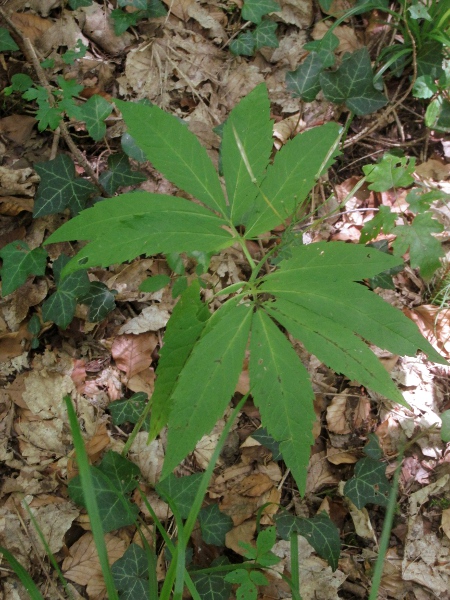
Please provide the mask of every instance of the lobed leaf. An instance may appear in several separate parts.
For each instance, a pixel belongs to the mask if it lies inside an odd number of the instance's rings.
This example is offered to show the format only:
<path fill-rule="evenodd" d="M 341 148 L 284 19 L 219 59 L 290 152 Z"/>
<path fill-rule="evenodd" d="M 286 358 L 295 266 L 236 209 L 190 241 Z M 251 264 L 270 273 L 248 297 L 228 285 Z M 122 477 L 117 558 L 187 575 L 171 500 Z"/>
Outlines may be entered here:
<path fill-rule="evenodd" d="M 219 546 L 224 546 L 226 533 L 227 533 L 233 528 L 233 521 L 229 516 L 221 512 L 217 504 L 211 504 L 210 506 L 204 507 L 200 510 L 198 518 L 200 523 L 203 540 L 208 544 Z"/>
<path fill-rule="evenodd" d="M 300 519 L 298 525 L 298 533 L 307 539 L 307 540 L 313 547 L 320 557 L 324 558 L 332 568 L 333 571 L 337 570 L 341 547 L 339 530 L 324 510 L 310 519 Z"/>
<path fill-rule="evenodd" d="M 18 240 L 3 247 L 0 251 L 0 257 L 3 261 L 3 265 L 1 270 L 2 288 L 2 295 L 5 296 L 12 293 L 19 287 L 25 283 L 29 275 L 44 275 L 47 262 L 47 252 L 41 248 L 36 248 L 31 250 L 23 240 Z"/>
<path fill-rule="evenodd" d="M 191 508 L 200 485 L 203 474 L 197 473 L 189 476 L 177 477 L 171 473 L 170 475 L 158 484 L 155 488 L 158 494 L 164 501 L 168 502 L 171 507 L 175 506 L 177 508 L 181 518 L 186 519 L 189 515 Z"/>
<path fill-rule="evenodd" d="M 324 125 L 310 130 L 298 135 L 292 140 L 288 141 L 276 155 L 274 162 L 269 168 L 266 177 L 261 185 L 261 198 L 257 199 L 253 213 L 252 218 L 248 220 L 248 227 L 244 237 L 248 239 L 254 237 L 271 229 L 291 216 L 306 198 L 326 165 L 328 166 L 333 155 L 340 136 L 340 125 L 331 122 Z"/>
<path fill-rule="evenodd" d="M 123 556 L 112 565 L 111 570 L 115 585 L 120 594 L 120 600 L 148 600 L 149 586 L 149 561 L 145 550 L 133 542 L 127 549 Z"/>
<path fill-rule="evenodd" d="M 391 490 L 391 486 L 388 481 L 385 474 L 386 470 L 386 465 L 379 460 L 374 459 L 370 457 L 365 457 L 357 462 L 355 466 L 355 475 L 344 485 L 344 493 L 355 505 L 358 509 L 362 509 L 366 504 L 371 503 L 377 504 L 381 506 L 387 506 L 389 494 Z"/>
<path fill-rule="evenodd" d="M 100 183 L 104 186 L 107 192 L 112 195 L 119 187 L 135 185 L 146 180 L 146 177 L 141 173 L 132 170 L 127 156 L 123 153 L 111 155 L 108 158 L 108 170 L 102 173 L 99 179 Z"/>
<path fill-rule="evenodd" d="M 267 14 L 276 11 L 280 11 L 280 5 L 273 0 L 245 0 L 242 9 L 242 18 L 257 24 L 261 23 L 262 17 Z"/>
<path fill-rule="evenodd" d="M 202 336 L 195 346 L 190 357 L 181 373 L 172 398 L 173 405 L 169 419 L 167 448 L 162 477 L 166 477 L 185 456 L 194 449 L 196 442 L 204 435 L 210 432 L 217 420 L 223 413 L 233 394 L 242 366 L 252 319 L 252 307 L 248 305 L 236 306 L 236 301 L 230 301 L 211 317 Z"/>
<path fill-rule="evenodd" d="M 198 140 L 179 119 L 163 111 L 158 106 L 148 106 L 115 100 L 118 107 L 121 111 L 129 133 L 144 152 L 149 161 L 168 179 L 173 183 L 222 215 L 226 215 L 227 209 L 225 199 L 217 173 L 205 149 Z"/>
<path fill-rule="evenodd" d="M 227 247 L 233 243 L 232 235 L 222 228 L 225 222 L 210 211 L 194 203 L 182 198 L 144 192 L 134 192 L 99 202 L 62 226 L 46 240 L 45 244 L 73 240 L 93 240 L 70 261 L 65 270 L 66 274 L 81 268 L 87 268 L 91 266 L 107 266 L 132 259 L 142 254 L 152 255 L 160 253 L 180 252 L 197 250 L 208 252 Z"/>
<path fill-rule="evenodd" d="M 321 88 L 319 76 L 324 67 L 323 62 L 320 56 L 317 52 L 311 52 L 300 66 L 294 71 L 288 72 L 286 76 L 286 83 L 289 90 L 302 99 L 307 102 L 311 102 L 315 99 Z"/>
<path fill-rule="evenodd" d="M 284 461 L 291 470 L 300 492 L 303 496 L 305 490 L 307 469 L 310 453 L 310 448 L 314 441 L 311 431 L 315 418 L 313 407 L 313 394 L 308 374 L 291 345 L 281 331 L 262 309 L 254 314 L 250 344 L 250 363 L 249 367 L 252 396 L 261 413 L 262 423 L 273 438 L 279 442 Z"/>
<path fill-rule="evenodd" d="M 85 104 L 80 107 L 80 111 L 83 119 L 84 119 L 89 135 L 96 141 L 100 141 L 104 136 L 106 132 L 106 125 L 104 121 L 111 113 L 113 109 L 112 105 L 100 95 L 93 95 Z"/>

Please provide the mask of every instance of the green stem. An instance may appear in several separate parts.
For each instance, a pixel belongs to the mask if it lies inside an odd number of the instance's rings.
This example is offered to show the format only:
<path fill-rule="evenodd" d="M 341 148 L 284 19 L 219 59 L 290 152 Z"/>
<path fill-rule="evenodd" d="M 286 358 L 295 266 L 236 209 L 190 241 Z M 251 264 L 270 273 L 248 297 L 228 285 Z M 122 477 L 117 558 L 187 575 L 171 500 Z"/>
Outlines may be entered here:
<path fill-rule="evenodd" d="M 299 563 L 299 557 L 298 534 L 296 531 L 293 531 L 290 536 L 290 540 L 291 560 L 290 560 L 292 589 L 293 594 L 293 600 L 301 600 L 300 591 Z"/>

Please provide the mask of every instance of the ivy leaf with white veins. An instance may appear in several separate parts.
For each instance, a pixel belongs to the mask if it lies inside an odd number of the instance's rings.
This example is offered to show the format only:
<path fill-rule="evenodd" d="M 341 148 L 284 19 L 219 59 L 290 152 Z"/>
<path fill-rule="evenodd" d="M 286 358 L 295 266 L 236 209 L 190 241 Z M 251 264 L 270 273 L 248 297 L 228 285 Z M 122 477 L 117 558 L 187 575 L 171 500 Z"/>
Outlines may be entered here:
<path fill-rule="evenodd" d="M 265 19 L 257 26 L 253 32 L 255 43 L 255 50 L 258 50 L 262 47 L 267 47 L 276 48 L 279 46 L 279 42 L 275 32 L 277 28 L 277 23 L 267 19 Z"/>
<path fill-rule="evenodd" d="M 128 399 L 122 399 L 112 402 L 107 406 L 111 414 L 113 425 L 122 425 L 125 421 L 133 424 L 137 423 L 143 412 L 148 401 L 148 395 L 142 391 L 134 394 Z"/>
<path fill-rule="evenodd" d="M 120 187 L 138 184 L 146 180 L 146 177 L 142 174 L 131 169 L 128 157 L 123 153 L 111 155 L 108 158 L 108 165 L 109 169 L 101 174 L 100 178 L 100 182 L 111 196 Z"/>
<path fill-rule="evenodd" d="M 391 486 L 386 477 L 386 464 L 370 457 L 366 457 L 356 462 L 354 476 L 344 485 L 344 493 L 355 505 L 358 509 L 362 509 L 366 504 L 371 503 L 386 507 L 388 503 L 388 497 L 391 490 Z"/>
<path fill-rule="evenodd" d="M 232 40 L 229 46 L 230 51 L 235 55 L 242 56 L 253 56 L 255 50 L 255 46 L 256 42 L 252 31 L 245 31 L 236 38 Z"/>
<path fill-rule="evenodd" d="M 69 207 L 75 215 L 85 206 L 87 199 L 95 193 L 96 189 L 94 185 L 88 181 L 82 178 L 76 177 L 74 163 L 67 155 L 59 154 L 55 159 L 35 164 L 34 167 L 41 179 L 36 195 L 33 216 L 35 218 L 60 212 Z"/>
<path fill-rule="evenodd" d="M 149 588 L 149 560 L 146 551 L 133 542 L 127 549 L 123 556 L 112 565 L 111 570 L 115 586 L 120 593 L 120 600 L 147 600 Z"/>
<path fill-rule="evenodd" d="M 410 260 L 411 267 L 420 269 L 421 276 L 425 279 L 430 279 L 437 269 L 441 267 L 440 257 L 444 255 L 441 243 L 431 234 L 443 232 L 444 226 L 435 219 L 434 219 L 431 212 L 426 212 L 417 215 L 410 225 L 401 225 L 394 228 L 391 232 L 397 236 L 393 243 L 394 253 L 397 256 L 401 256 L 409 250 Z"/>
<path fill-rule="evenodd" d="M 217 504 L 212 504 L 201 509 L 198 516 L 201 528 L 203 540 L 208 544 L 219 546 L 225 545 L 225 535 L 233 528 L 233 521 L 229 516 L 220 511 Z"/>
<path fill-rule="evenodd" d="M 321 88 L 320 81 L 320 74 L 324 68 L 322 60 L 317 52 L 311 52 L 300 66 L 294 71 L 288 72 L 286 78 L 286 83 L 289 90 L 307 102 L 311 102 L 315 99 Z"/>
<path fill-rule="evenodd" d="M 41 248 L 36 248 L 31 251 L 29 247 L 23 240 L 18 240 L 7 245 L 0 250 L 0 256 L 3 261 L 3 266 L 1 270 L 2 286 L 2 295 L 5 296 L 12 293 L 18 288 L 25 283 L 29 275 L 44 275 L 47 262 L 47 252 Z"/>
<path fill-rule="evenodd" d="M 42 307 L 43 317 L 45 321 L 52 321 L 63 329 L 67 328 L 74 316 L 77 302 L 79 298 L 86 294 L 90 286 L 90 282 L 86 271 L 77 271 L 64 278 L 59 284 L 56 292 L 46 299 Z"/>
<path fill-rule="evenodd" d="M 327 100 L 336 104 L 344 104 L 357 115 L 361 116 L 374 112 L 386 105 L 387 99 L 382 93 L 375 89 L 373 82 L 373 73 L 369 54 L 367 48 L 365 47 L 352 53 L 344 55 L 340 68 L 333 72 L 321 72 L 320 81 L 323 93 Z"/>
<path fill-rule="evenodd" d="M 158 484 L 155 489 L 159 496 L 171 505 L 173 504 L 178 510 L 181 518 L 185 519 L 188 517 L 202 479 L 202 473 L 197 473 L 189 476 L 181 477 L 177 477 L 171 473 L 169 476 Z"/>
<path fill-rule="evenodd" d="M 256 24 L 260 24 L 263 16 L 272 12 L 280 11 L 281 9 L 278 3 L 273 0 L 245 0 L 242 10 L 241 15 L 244 20 L 250 21 Z"/>
<path fill-rule="evenodd" d="M 104 136 L 106 132 L 106 125 L 104 121 L 110 114 L 114 107 L 100 95 L 93 95 L 85 104 L 80 107 L 80 110 L 82 117 L 85 121 L 89 135 L 96 141 L 100 141 Z"/>
<path fill-rule="evenodd" d="M 100 322 L 116 307 L 114 298 L 118 291 L 115 290 L 110 290 L 103 282 L 94 281 L 90 283 L 89 289 L 86 294 L 78 298 L 78 302 L 89 306 L 88 318 L 89 322 Z"/>

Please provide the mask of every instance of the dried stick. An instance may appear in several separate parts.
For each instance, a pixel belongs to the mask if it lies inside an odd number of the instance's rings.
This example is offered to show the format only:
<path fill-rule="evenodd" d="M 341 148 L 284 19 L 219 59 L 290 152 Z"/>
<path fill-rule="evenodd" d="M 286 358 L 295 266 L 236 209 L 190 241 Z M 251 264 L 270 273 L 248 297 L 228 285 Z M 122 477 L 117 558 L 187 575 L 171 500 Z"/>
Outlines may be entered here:
<path fill-rule="evenodd" d="M 29 38 L 25 36 L 15 25 L 2 8 L 0 8 L 0 16 L 21 41 L 22 49 L 25 56 L 32 66 L 38 78 L 40 84 L 47 92 L 50 106 L 55 106 L 55 101 L 52 87 L 49 82 L 46 74 L 40 63 L 35 49 Z M 61 135 L 70 151 L 89 176 L 95 186 L 103 197 L 110 197 L 110 195 L 98 179 L 96 173 L 80 150 L 73 141 L 65 122 L 61 118 L 59 127 Z"/>

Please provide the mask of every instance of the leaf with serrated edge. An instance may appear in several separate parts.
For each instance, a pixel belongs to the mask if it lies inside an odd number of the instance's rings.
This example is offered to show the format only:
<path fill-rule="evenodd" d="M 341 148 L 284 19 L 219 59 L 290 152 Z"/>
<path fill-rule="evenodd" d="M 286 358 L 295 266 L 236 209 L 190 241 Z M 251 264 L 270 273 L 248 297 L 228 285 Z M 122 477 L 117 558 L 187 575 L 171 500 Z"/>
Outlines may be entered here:
<path fill-rule="evenodd" d="M 149 440 L 154 439 L 166 424 L 171 410 L 171 396 L 177 384 L 178 378 L 203 330 L 210 315 L 207 307 L 200 299 L 200 285 L 195 281 L 191 286 L 184 291 L 173 310 L 171 318 L 167 325 L 156 374 L 157 375 L 155 387 L 152 397 L 152 410 L 150 427 Z"/>
<path fill-rule="evenodd" d="M 403 397 L 380 361 L 364 342 L 349 329 L 338 324 L 324 315 L 320 316 L 300 306 L 285 300 L 278 299 L 270 305 L 270 313 L 278 321 L 296 338 L 303 343 L 307 350 L 325 364 L 338 373 L 344 374 L 351 380 L 355 379 L 361 384 L 401 404 L 406 405 Z"/>
<path fill-rule="evenodd" d="M 222 228 L 225 222 L 210 211 L 194 203 L 182 198 L 144 192 L 135 192 L 110 199 L 103 200 L 66 223 L 48 238 L 45 244 L 73 240 L 92 240 L 65 267 L 64 274 L 83 268 L 94 266 L 105 266 L 130 260 L 142 254 L 152 255 L 160 253 L 199 251 L 211 252 L 232 245 L 233 241 L 232 235 Z"/>
<path fill-rule="evenodd" d="M 60 154 L 53 160 L 37 163 L 33 166 L 41 178 L 36 197 L 33 216 L 36 218 L 44 215 L 53 214 L 60 212 L 69 206 L 74 212 L 78 212 L 84 205 L 87 199 L 95 192 L 95 187 L 89 181 L 75 177 L 75 168 L 72 160 L 64 154 Z"/>
<path fill-rule="evenodd" d="M 273 165 L 269 167 L 266 177 L 262 183 L 261 188 L 264 203 L 259 201 L 245 234 L 246 239 L 254 237 L 269 230 L 287 219 L 306 198 L 310 192 L 324 164 L 331 156 L 338 142 L 340 134 L 340 126 L 334 122 L 325 124 L 298 135 L 292 140 L 288 141 L 276 155 Z"/>
<path fill-rule="evenodd" d="M 272 138 L 272 129 L 273 123 L 270 119 L 270 104 L 265 84 L 260 84 L 233 109 L 224 125 L 221 149 L 222 166 L 225 178 L 228 198 L 231 208 L 231 219 L 235 225 L 244 224 L 246 213 L 250 216 L 254 200 L 258 193 L 258 189 L 252 178 L 260 185 L 269 161 L 273 145 Z"/>
<path fill-rule="evenodd" d="M 260 310 L 254 314 L 250 344 L 250 381 L 253 398 L 261 413 L 262 422 L 272 436 L 279 442 L 284 461 L 291 470 L 302 496 L 305 492 L 307 468 L 311 447 L 314 441 L 311 431 L 315 418 L 313 407 L 314 396 L 308 374 L 290 343 L 264 311 Z"/>
<path fill-rule="evenodd" d="M 340 541 L 340 536 L 339 531 L 336 526 L 325 512 L 322 512 L 310 519 L 298 519 L 298 533 L 305 537 L 319 555 L 327 561 L 334 571 L 337 569 L 341 546 Z"/>
<path fill-rule="evenodd" d="M 186 125 L 182 123 L 174 116 L 166 113 L 156 106 L 147 106 L 114 100 L 121 111 L 129 133 L 144 152 L 149 161 L 170 181 L 225 217 L 227 213 L 227 208 L 218 175 L 205 149 L 200 143 L 196 136 L 189 131 Z"/>
<path fill-rule="evenodd" d="M 387 349 L 396 354 L 414 356 L 419 349 L 426 353 L 430 360 L 444 364 L 448 364 L 422 336 L 414 323 L 393 307 L 362 285 L 351 282 L 375 275 L 399 264 L 398 259 L 372 248 L 336 242 L 330 244 L 324 242 L 295 248 L 292 253 L 294 257 L 281 262 L 279 271 L 265 277 L 260 289 L 277 297 L 297 304 L 320 316 L 324 316 L 349 329 L 382 348 Z"/>
<path fill-rule="evenodd" d="M 44 275 L 47 262 L 47 252 L 41 248 L 37 248 L 30 250 L 27 244 L 20 239 L 7 245 L 0 250 L 0 256 L 3 261 L 3 266 L 1 271 L 2 287 L 2 295 L 5 296 L 11 293 L 26 282 L 29 275 Z"/>
<path fill-rule="evenodd" d="M 252 319 L 252 307 L 248 305 L 235 306 L 235 301 L 230 301 L 211 317 L 203 335 L 195 347 L 185 367 L 181 373 L 172 398 L 173 405 L 169 420 L 167 448 L 162 477 L 167 476 L 188 453 L 193 450 L 197 441 L 204 435 L 210 432 L 217 420 L 223 413 L 233 394 L 242 366 Z"/>

